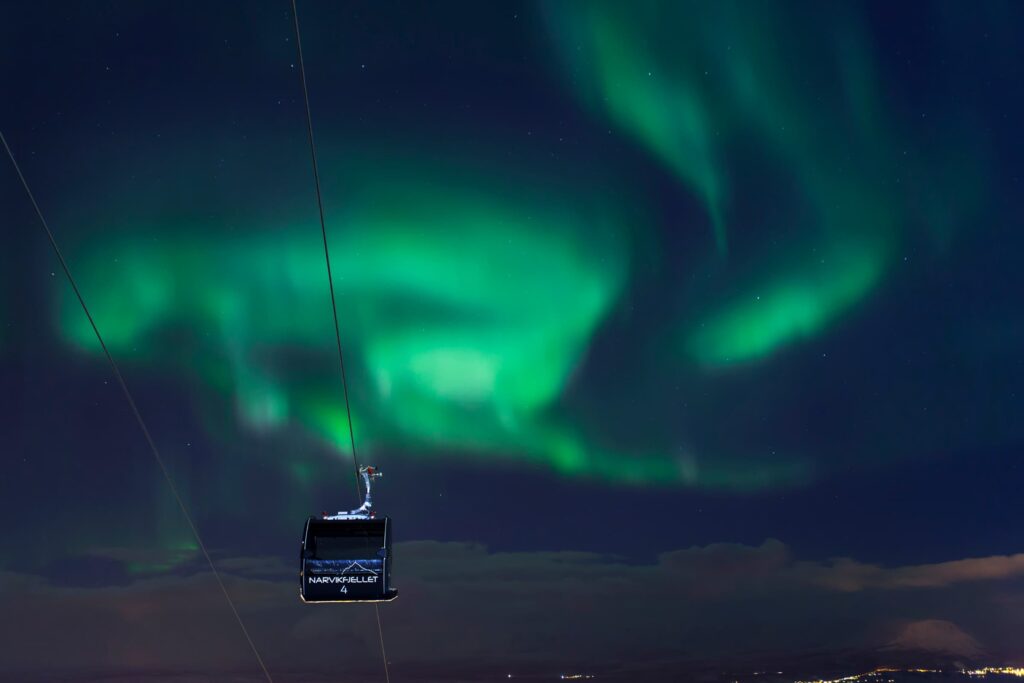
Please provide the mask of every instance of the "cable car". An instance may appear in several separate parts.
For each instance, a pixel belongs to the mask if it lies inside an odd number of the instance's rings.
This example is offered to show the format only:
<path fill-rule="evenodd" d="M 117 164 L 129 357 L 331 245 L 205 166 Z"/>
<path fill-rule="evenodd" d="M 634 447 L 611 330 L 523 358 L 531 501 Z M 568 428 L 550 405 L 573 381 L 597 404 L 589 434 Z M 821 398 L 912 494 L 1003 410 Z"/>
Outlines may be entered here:
<path fill-rule="evenodd" d="M 304 529 L 300 558 L 300 597 L 305 602 L 382 602 L 394 600 L 399 592 L 391 586 L 391 526 L 389 517 L 376 517 L 372 509 L 371 492 L 371 480 L 382 477 L 382 473 L 374 467 L 361 467 L 359 471 L 365 484 L 365 498 L 361 507 L 351 511 L 308 518 Z"/>

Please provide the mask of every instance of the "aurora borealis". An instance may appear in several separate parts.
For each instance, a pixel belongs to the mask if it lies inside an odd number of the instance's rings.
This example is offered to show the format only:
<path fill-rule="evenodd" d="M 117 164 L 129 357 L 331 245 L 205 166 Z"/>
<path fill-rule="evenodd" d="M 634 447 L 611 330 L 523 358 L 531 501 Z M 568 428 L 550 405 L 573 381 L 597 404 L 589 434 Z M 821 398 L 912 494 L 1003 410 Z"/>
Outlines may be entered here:
<path fill-rule="evenodd" d="M 436 168 L 409 174 L 409 162 L 391 159 L 379 178 L 350 173 L 341 230 L 336 233 L 338 292 L 343 312 L 344 345 L 356 359 L 362 391 L 360 435 L 367 446 L 405 439 L 420 448 L 435 446 L 464 450 L 520 452 L 552 461 L 560 470 L 584 472 L 612 466 L 588 460 L 581 443 L 544 422 L 542 413 L 558 399 L 597 326 L 620 294 L 628 264 L 614 208 L 577 196 L 559 197 L 549 180 L 540 194 L 519 183 L 514 199 L 470 185 L 456 173 L 439 176 Z M 167 358 L 170 348 L 160 346 L 159 334 L 170 327 L 202 331 L 200 357 L 213 359 L 208 367 L 196 366 L 189 357 L 179 356 L 183 370 L 191 369 L 235 404 L 240 425 L 255 432 L 298 425 L 322 437 L 347 457 L 348 425 L 338 403 L 337 378 L 329 372 L 331 345 L 324 345 L 323 255 L 317 242 L 306 239 L 316 225 L 246 225 L 246 238 L 209 239 L 203 229 L 187 229 L 188 237 L 151 244 L 106 244 L 84 263 L 83 278 L 100 291 L 106 278 L 133 282 L 131 295 L 113 288 L 95 302 L 96 318 L 124 321 L 112 326 L 108 341 L 115 350 L 129 356 L 149 342 L 148 359 Z M 86 352 L 92 349 L 94 340 L 73 299 L 65 298 L 60 321 L 70 341 Z M 289 365 L 282 358 L 296 348 L 299 362 Z M 397 191 L 402 202 L 389 199 Z"/>
<path fill-rule="evenodd" d="M 918 143 L 881 106 L 880 82 L 860 18 L 847 7 L 802 8 L 792 14 L 769 7 L 743 7 L 741 3 L 681 3 L 668 7 L 653 4 L 637 11 L 614 2 L 568 4 L 553 14 L 572 80 L 589 104 L 645 146 L 668 167 L 701 203 L 721 259 L 728 258 L 731 231 L 734 251 L 763 252 L 743 263 L 727 287 L 736 290 L 703 315 L 685 315 L 687 353 L 701 365 L 723 365 L 758 359 L 799 340 L 815 336 L 878 286 L 909 230 L 939 231 L 971 220 L 968 210 L 975 202 L 970 186 L 945 175 L 961 131 L 951 127 L 949 149 L 924 167 Z M 762 253 L 776 251 L 780 240 L 801 245 L 803 252 L 767 260 Z M 759 195 L 758 183 L 783 178 L 767 203 Z M 909 206 L 921 200 L 940 203 L 925 216 L 914 215 Z M 793 30 L 801 17 L 817 26 L 813 36 Z M 903 189 L 904 175 L 909 175 L 919 187 Z M 743 211 L 752 195 L 760 211 Z M 773 237 L 770 247 L 758 238 L 767 233 Z"/>
<path fill-rule="evenodd" d="M 652 17 L 608 3 L 560 6 L 549 20 L 551 47 L 569 55 L 563 68 L 600 126 L 607 119 L 653 155 L 678 181 L 672 191 L 701 203 L 684 227 L 652 217 L 642 187 L 610 165 L 595 172 L 568 158 L 565 179 L 546 169 L 538 149 L 498 169 L 489 160 L 502 155 L 500 142 L 463 138 L 455 149 L 412 139 L 402 143 L 327 139 L 341 161 L 327 181 L 345 336 L 360 373 L 360 432 L 368 446 L 398 445 L 426 454 L 438 451 L 534 459 L 567 474 L 745 489 L 804 481 L 809 454 L 792 447 L 703 444 L 681 457 L 677 440 L 694 438 L 669 417 L 648 434 L 622 442 L 595 425 L 571 420 L 570 379 L 585 371 L 586 351 L 620 302 L 638 265 L 630 251 L 635 241 L 656 242 L 658 229 L 685 229 L 694 235 L 710 224 L 715 240 L 661 266 L 710 272 L 711 283 L 694 288 L 658 335 L 676 336 L 678 347 L 664 359 L 691 386 L 712 381 L 717 367 L 770 361 L 772 355 L 822 334 L 880 286 L 910 231 L 939 229 L 906 205 L 941 195 L 943 223 L 954 228 L 972 218 L 973 193 L 965 185 L 944 185 L 941 171 L 898 160 L 917 146 L 877 105 L 879 86 L 862 33 L 846 11 L 825 11 L 815 43 L 781 48 L 786 17 L 737 16 L 737 7 L 699 6 L 694 24 L 679 5 L 668 25 L 701 26 L 701 32 L 681 41 L 674 31 L 662 35 Z M 329 374 L 330 336 L 323 333 L 323 280 L 308 213 L 293 200 L 272 208 L 273 221 L 254 213 L 229 223 L 186 215 L 96 243 L 83 256 L 84 280 L 121 356 L 163 359 L 182 341 L 167 330 L 204 330 L 193 342 L 200 364 L 176 348 L 182 367 L 234 405 L 238 427 L 258 432 L 297 426 L 345 453 L 347 427 Z M 69 293 L 63 293 L 62 334 L 82 350 L 96 349 Z M 768 201 L 757 196 L 758 174 L 786 179 Z M 816 56 L 821 66 L 798 78 L 788 66 Z M 917 189 L 898 192 L 901 172 L 911 176 Z M 283 359 L 299 349 L 304 360 L 296 366 Z M 724 52 L 716 33 L 737 39 Z"/>
<path fill-rule="evenodd" d="M 853 606 L 842 591 L 905 591 L 897 577 L 968 560 L 980 576 L 1016 577 L 1021 445 L 1024 441 L 1020 244 L 1021 179 L 1020 9 L 1011 4 L 890 6 L 884 3 L 594 2 L 451 3 L 401 7 L 299 1 L 358 459 L 385 469 L 380 498 L 412 556 L 402 623 L 428 623 L 417 604 L 440 604 L 447 562 L 472 562 L 482 601 L 494 599 L 521 625 L 537 621 L 511 575 L 524 566 L 553 580 L 532 588 L 587 625 L 587 657 L 629 659 L 610 643 L 615 622 L 640 618 L 638 608 L 618 604 L 603 622 L 588 583 L 646 586 L 647 576 L 701 606 L 729 593 L 712 576 L 736 565 L 742 591 L 768 614 L 801 590 L 830 592 L 820 603 L 862 615 L 840 624 L 800 603 L 777 646 L 815 649 L 815 622 L 851 646 L 926 620 L 947 621 L 1003 653 L 1023 594 L 1017 584 L 992 587 L 988 621 L 962 605 L 983 603 L 973 578 L 935 583 L 959 596 L 945 614 L 918 593 Z M 112 0 L 88 8 L 70 3 L 18 8 L 0 29 L 6 102 L 0 122 L 191 511 L 216 553 L 254 593 L 253 619 L 281 618 L 291 639 L 338 627 L 331 619 L 279 612 L 277 584 L 306 514 L 351 503 L 349 443 L 288 4 L 144 5 Z M 0 252 L 0 375 L 9 466 L 0 508 L 9 525 L 0 565 L 15 593 L 109 591 L 125 624 L 165 603 L 132 597 L 147 590 L 192 593 L 197 549 L 117 394 L 91 330 L 49 253 L 11 168 L 0 177 L 5 248 Z M 665 638 L 725 653 L 729 649 L 665 606 Z M 479 641 L 466 671 L 504 672 L 497 635 Z M 709 622 L 728 633 L 743 601 L 727 597 L 707 608 Z M 509 630 L 525 661 L 562 661 L 531 636 Z M 650 656 L 670 661 L 680 653 L 652 627 Z M 435 655 L 408 625 L 399 637 L 425 662 Z M 462 660 L 434 643 L 446 681 Z M 342 629 L 343 652 L 358 651 L 360 637 Z"/>

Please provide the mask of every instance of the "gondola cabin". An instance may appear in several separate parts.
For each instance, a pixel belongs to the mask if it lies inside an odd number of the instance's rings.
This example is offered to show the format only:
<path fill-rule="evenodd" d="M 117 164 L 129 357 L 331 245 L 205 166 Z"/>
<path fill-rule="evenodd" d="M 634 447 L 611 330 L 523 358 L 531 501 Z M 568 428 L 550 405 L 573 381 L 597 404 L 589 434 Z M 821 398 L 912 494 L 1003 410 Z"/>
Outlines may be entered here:
<path fill-rule="evenodd" d="M 302 541 L 300 563 L 300 594 L 303 602 L 372 602 L 389 601 L 396 598 L 398 591 L 392 588 L 390 579 L 391 551 L 391 526 L 389 517 L 362 519 L 326 519 L 310 517 L 306 523 Z"/>

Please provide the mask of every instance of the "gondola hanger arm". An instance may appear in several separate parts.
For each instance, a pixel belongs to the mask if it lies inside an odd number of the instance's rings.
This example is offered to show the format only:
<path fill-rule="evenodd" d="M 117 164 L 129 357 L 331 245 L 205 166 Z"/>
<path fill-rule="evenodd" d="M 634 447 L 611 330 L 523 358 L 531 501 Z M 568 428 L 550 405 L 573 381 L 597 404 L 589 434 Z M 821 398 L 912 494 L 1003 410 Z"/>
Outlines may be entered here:
<path fill-rule="evenodd" d="M 375 514 L 372 508 L 371 484 L 372 480 L 381 478 L 383 476 L 381 471 L 377 468 L 372 466 L 361 466 L 358 471 L 362 478 L 364 483 L 365 492 L 364 501 L 360 507 L 350 511 L 340 511 L 330 516 L 326 512 L 322 514 L 323 519 L 332 520 L 345 520 L 372 519 Z"/>

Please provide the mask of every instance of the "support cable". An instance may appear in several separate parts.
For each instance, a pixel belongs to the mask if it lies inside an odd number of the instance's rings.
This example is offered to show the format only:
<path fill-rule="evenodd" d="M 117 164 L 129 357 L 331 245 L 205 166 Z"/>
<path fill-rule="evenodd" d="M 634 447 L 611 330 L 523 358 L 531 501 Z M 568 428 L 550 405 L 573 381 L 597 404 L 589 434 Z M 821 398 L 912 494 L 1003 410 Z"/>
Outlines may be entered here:
<path fill-rule="evenodd" d="M 325 259 L 328 279 L 334 326 L 335 336 L 342 381 L 346 412 L 348 422 L 357 496 L 357 503 L 361 496 L 361 490 L 359 482 L 359 471 L 344 360 L 343 355 L 337 309 L 325 222 L 325 218 L 321 187 L 306 76 L 305 72 L 296 0 L 291 0 L 300 76 L 304 99 L 308 137 Z M 374 606 L 386 683 L 390 683 L 389 665 L 386 652 L 379 607 L 375 602 Z"/>
<path fill-rule="evenodd" d="M 181 511 L 187 522 L 192 534 L 217 582 L 268 683 L 274 682 L 232 599 L 214 563 L 154 441 L 119 368 L 108 348 L 89 310 L 65 259 L 17 162 L 2 132 L 0 132 L 0 140 L 30 200 L 41 225 L 72 289 L 100 345 L 118 383 L 154 457 Z"/>
<path fill-rule="evenodd" d="M 307 130 L 315 188 L 326 266 L 332 310 L 337 351 L 338 355 L 350 438 L 350 444 L 353 461 L 357 498 L 357 503 L 362 496 L 359 481 L 359 466 L 357 457 L 347 384 L 347 379 L 343 354 L 330 258 L 319 172 L 304 64 L 296 2 L 292 0 L 292 4 L 300 77 L 304 96 Z"/>

